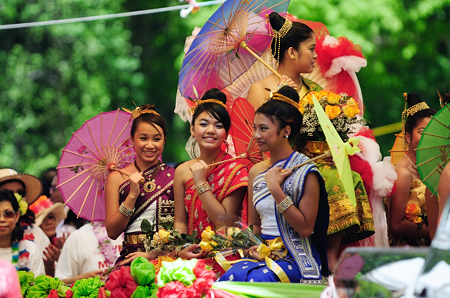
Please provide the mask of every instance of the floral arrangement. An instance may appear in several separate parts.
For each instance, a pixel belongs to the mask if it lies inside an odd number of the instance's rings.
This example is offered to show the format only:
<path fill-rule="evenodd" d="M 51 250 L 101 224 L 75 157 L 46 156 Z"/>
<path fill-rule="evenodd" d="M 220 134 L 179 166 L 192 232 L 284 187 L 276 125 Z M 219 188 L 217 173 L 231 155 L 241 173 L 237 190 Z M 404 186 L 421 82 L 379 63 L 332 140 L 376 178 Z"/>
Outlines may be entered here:
<path fill-rule="evenodd" d="M 351 133 L 351 124 L 362 123 L 362 120 L 355 117 L 359 114 L 360 110 L 359 106 L 353 98 L 344 93 L 338 94 L 325 90 L 319 91 L 310 91 L 301 101 L 301 106 L 304 110 L 303 115 L 303 125 L 299 132 L 308 140 L 321 141 L 325 141 L 325 137 L 320 125 L 317 115 L 314 109 L 313 96 L 318 100 L 330 120 L 335 127 L 344 142 L 348 140 L 348 134 Z"/>
<path fill-rule="evenodd" d="M 411 221 L 412 221 L 417 224 L 417 228 L 420 229 L 424 226 L 422 225 L 428 223 L 427 217 L 427 213 L 423 212 L 419 205 L 418 205 L 414 203 L 409 203 L 411 204 L 408 204 L 405 210 L 405 219 Z"/>
<path fill-rule="evenodd" d="M 152 251 L 166 252 L 170 253 L 174 251 L 178 247 L 184 245 L 188 243 L 197 243 L 198 241 L 194 236 L 186 234 L 182 234 L 177 231 L 173 229 L 173 222 L 165 228 L 160 228 L 157 232 L 156 229 L 155 224 L 150 223 L 146 218 L 141 223 L 141 228 L 142 232 L 146 234 L 146 238 L 144 241 L 144 247 L 147 252 Z"/>
<path fill-rule="evenodd" d="M 29 209 L 33 211 L 36 216 L 41 212 L 53 206 L 54 203 L 48 197 L 44 195 L 42 195 L 34 202 L 29 207 Z"/>
<path fill-rule="evenodd" d="M 225 226 L 219 229 L 215 233 L 209 226 L 201 233 L 202 240 L 200 243 L 200 248 L 204 251 L 218 251 L 231 250 L 246 249 L 251 247 L 255 245 L 261 245 L 261 240 L 256 237 L 253 233 L 250 227 L 246 226 L 243 222 L 238 222 L 233 226 L 229 227 Z"/>

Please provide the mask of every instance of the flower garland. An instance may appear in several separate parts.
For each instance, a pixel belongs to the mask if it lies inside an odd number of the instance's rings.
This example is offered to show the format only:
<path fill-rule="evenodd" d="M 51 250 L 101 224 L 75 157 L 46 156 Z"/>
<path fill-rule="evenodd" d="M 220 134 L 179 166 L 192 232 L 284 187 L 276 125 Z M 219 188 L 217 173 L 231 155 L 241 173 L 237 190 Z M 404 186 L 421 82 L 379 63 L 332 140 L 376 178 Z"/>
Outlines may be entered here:
<path fill-rule="evenodd" d="M 111 267 L 115 262 L 117 258 L 116 250 L 114 248 L 111 242 L 111 241 L 107 235 L 106 230 L 104 223 L 98 222 L 93 222 L 92 224 L 94 233 L 98 241 L 98 248 L 105 258 L 107 262 L 109 267 Z"/>
<path fill-rule="evenodd" d="M 12 243 L 12 263 L 19 272 L 19 270 L 24 271 L 29 271 L 29 268 L 24 265 L 26 261 L 29 257 L 29 252 L 25 249 L 19 251 L 19 242 L 16 241 Z"/>

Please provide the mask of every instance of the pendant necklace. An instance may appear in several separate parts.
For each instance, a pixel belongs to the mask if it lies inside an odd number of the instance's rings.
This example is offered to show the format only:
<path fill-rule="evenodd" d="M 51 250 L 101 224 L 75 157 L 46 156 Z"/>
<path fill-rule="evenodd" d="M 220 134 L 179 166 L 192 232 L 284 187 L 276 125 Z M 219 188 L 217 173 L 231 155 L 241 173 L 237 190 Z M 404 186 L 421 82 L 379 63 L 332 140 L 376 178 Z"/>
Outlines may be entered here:
<path fill-rule="evenodd" d="M 156 185 L 154 177 L 155 177 L 160 167 L 160 164 L 162 164 L 158 161 L 157 167 L 150 177 L 147 178 L 143 172 L 144 179 L 147 181 L 143 186 L 144 191 L 148 193 L 152 192 L 156 189 Z M 134 164 L 136 168 L 139 172 L 142 172 L 138 166 L 135 159 Z"/>
<path fill-rule="evenodd" d="M 405 153 L 404 157 L 405 156 L 415 169 L 417 169 L 417 165 L 414 163 L 412 161 Z"/>

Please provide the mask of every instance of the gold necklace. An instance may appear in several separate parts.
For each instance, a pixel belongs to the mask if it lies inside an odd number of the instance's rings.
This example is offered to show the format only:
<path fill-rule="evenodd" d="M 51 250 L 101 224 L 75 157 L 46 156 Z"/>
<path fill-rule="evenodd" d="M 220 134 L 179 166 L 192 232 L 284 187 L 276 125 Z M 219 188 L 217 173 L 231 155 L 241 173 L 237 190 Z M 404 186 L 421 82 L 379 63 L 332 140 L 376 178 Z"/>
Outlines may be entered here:
<path fill-rule="evenodd" d="M 417 169 L 417 165 L 413 163 L 409 157 L 405 154 L 404 156 L 405 156 L 415 169 Z"/>
<path fill-rule="evenodd" d="M 151 177 L 146 178 L 145 173 L 143 173 L 144 179 L 147 181 L 143 186 L 144 191 L 148 193 L 153 192 L 156 188 L 156 183 L 154 178 L 156 175 L 160 167 L 161 162 L 160 164 L 159 159 L 158 162 L 156 169 L 152 174 Z M 138 166 L 135 159 L 134 164 L 136 168 L 139 172 L 142 172 Z"/>

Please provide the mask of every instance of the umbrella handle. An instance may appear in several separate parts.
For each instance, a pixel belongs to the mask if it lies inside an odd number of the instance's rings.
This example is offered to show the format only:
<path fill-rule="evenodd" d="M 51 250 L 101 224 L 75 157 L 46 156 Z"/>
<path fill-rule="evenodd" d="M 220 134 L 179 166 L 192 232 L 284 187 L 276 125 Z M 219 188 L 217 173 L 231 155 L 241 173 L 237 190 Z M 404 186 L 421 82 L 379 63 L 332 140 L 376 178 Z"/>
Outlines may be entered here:
<path fill-rule="evenodd" d="M 247 158 L 247 154 L 245 153 L 243 153 L 233 158 L 214 163 L 208 165 L 208 167 L 210 167 L 222 164 L 228 162 L 233 161 L 239 159 L 243 159 Z"/>
<path fill-rule="evenodd" d="M 124 172 L 120 169 L 118 169 L 115 165 L 111 165 L 110 168 L 110 170 L 116 171 L 128 177 L 130 176 L 130 175 Z M 142 186 L 145 182 L 145 179 L 141 179 L 139 182 Z"/>
<path fill-rule="evenodd" d="M 281 75 L 274 69 L 262 59 L 255 53 L 249 48 L 245 41 L 243 41 L 238 45 L 241 47 L 245 49 L 259 61 L 270 70 L 279 78 L 281 78 Z"/>
<path fill-rule="evenodd" d="M 302 166 L 309 163 L 316 161 L 316 160 L 332 156 L 330 150 L 328 150 L 323 154 L 318 156 L 308 160 L 308 161 L 303 162 L 297 165 L 287 169 L 283 169 L 279 172 L 283 173 L 289 170 L 293 170 L 294 169 Z"/>

